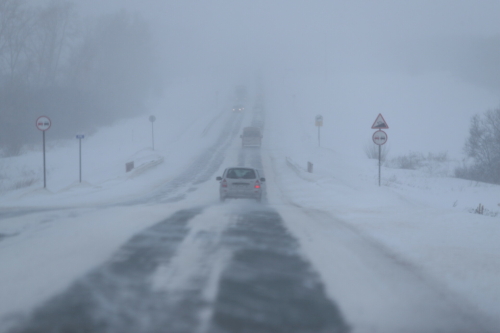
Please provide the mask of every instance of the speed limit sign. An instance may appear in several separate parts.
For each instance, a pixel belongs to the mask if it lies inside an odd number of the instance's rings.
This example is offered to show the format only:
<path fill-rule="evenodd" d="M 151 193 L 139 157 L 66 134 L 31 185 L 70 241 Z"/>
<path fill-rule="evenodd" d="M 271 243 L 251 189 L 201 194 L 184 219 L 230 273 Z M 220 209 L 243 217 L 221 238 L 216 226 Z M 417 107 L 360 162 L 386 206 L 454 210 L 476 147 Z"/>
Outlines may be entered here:
<path fill-rule="evenodd" d="M 47 131 L 51 126 L 51 121 L 49 118 L 45 116 L 40 116 L 36 121 L 36 127 L 41 131 Z"/>

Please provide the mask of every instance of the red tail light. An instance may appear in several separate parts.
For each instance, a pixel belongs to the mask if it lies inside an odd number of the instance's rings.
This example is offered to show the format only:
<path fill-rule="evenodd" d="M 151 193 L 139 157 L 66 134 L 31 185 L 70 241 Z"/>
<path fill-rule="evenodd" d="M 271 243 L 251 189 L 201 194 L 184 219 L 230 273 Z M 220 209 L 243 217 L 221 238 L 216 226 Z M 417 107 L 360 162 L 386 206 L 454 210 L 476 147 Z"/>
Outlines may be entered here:
<path fill-rule="evenodd" d="M 254 186 L 255 189 L 260 189 L 261 187 L 259 180 L 258 182 L 257 180 Z"/>
<path fill-rule="evenodd" d="M 221 186 L 222 187 L 227 187 L 227 182 L 225 178 L 223 181 L 222 179 Z"/>

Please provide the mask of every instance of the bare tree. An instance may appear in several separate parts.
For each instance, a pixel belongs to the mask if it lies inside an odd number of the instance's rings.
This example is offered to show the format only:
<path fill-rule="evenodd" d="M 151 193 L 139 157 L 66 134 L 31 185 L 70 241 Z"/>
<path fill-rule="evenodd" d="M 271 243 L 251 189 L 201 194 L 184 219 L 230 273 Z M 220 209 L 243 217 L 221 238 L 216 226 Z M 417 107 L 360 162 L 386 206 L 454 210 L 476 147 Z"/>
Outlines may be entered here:
<path fill-rule="evenodd" d="M 43 85 L 54 84 L 61 74 L 61 66 L 64 58 L 68 58 L 70 50 L 71 41 L 76 29 L 76 24 L 74 8 L 74 4 L 63 0 L 53 0 L 45 7 L 38 8 L 35 12 L 30 44 L 30 68 L 34 74 L 34 80 L 36 84 Z"/>
<path fill-rule="evenodd" d="M 80 130 L 91 130 L 96 126 L 109 124 L 118 119 L 143 112 L 146 99 L 150 97 L 157 81 L 155 77 L 153 49 L 147 24 L 141 17 L 129 15 L 126 11 L 101 17 L 84 27 L 80 24 L 72 3 L 65 0 L 52 0 L 39 7 L 33 7 L 23 0 L 0 0 L 0 118 L 0 146 L 7 155 L 14 155 L 20 152 L 23 144 L 36 140 L 38 133 L 33 130 L 33 120 L 42 113 L 52 117 L 54 122 L 67 124 L 63 127 L 55 127 L 51 132 L 52 137 L 66 137 L 74 132 L 76 126 Z"/>
<path fill-rule="evenodd" d="M 5 81 L 11 83 L 16 79 L 22 77 L 20 70 L 23 55 L 26 53 L 28 40 L 32 30 L 31 15 L 25 6 L 25 2 L 21 0 L 0 0 L 0 53 L 1 65 L 0 69 Z"/>
<path fill-rule="evenodd" d="M 488 182 L 500 183 L 500 109 L 486 111 L 482 116 L 476 115 L 471 119 L 471 123 L 469 131 L 469 137 L 466 142 L 464 149 L 468 157 L 472 158 L 474 164 L 470 166 L 465 166 L 456 170 L 456 174 L 458 177 Z"/>

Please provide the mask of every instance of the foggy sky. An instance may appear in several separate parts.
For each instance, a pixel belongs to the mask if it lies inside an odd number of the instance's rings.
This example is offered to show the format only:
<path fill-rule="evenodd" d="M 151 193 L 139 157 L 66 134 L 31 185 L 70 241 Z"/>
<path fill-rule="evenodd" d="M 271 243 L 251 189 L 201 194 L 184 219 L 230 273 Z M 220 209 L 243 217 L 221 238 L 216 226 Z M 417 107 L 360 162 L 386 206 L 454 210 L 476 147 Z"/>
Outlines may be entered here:
<path fill-rule="evenodd" d="M 309 69 L 326 61 L 331 69 L 369 69 L 373 66 L 399 66 L 411 71 L 448 69 L 449 65 L 443 63 L 447 57 L 457 56 L 457 52 L 465 52 L 464 58 L 474 57 L 474 48 L 482 48 L 484 53 L 481 60 L 494 63 L 493 58 L 498 56 L 498 40 L 500 36 L 500 24 L 497 16 L 500 11 L 500 1 L 354 1 L 216 0 L 207 1 L 117 0 L 87 0 L 78 5 L 87 12 L 116 10 L 122 8 L 143 13 L 152 25 L 160 43 L 164 43 L 168 55 L 185 61 L 176 65 L 194 66 L 189 60 L 197 61 L 201 66 L 226 64 L 229 68 L 245 63 L 249 66 L 278 65 Z M 493 42 L 497 38 L 496 48 L 486 46 L 488 39 Z"/>
<path fill-rule="evenodd" d="M 335 119 L 335 130 L 343 136 L 355 135 L 356 146 L 371 139 L 370 127 L 377 114 L 382 112 L 391 127 L 389 131 L 391 149 L 399 154 L 408 151 L 449 151 L 455 155 L 459 155 L 467 135 L 470 116 L 499 106 L 500 76 L 500 1 L 424 1 L 338 1 L 252 0 L 171 1 L 153 0 L 87 0 L 78 5 L 87 14 L 116 10 L 120 8 L 139 12 L 149 21 L 165 62 L 165 72 L 172 80 L 200 76 L 211 78 L 214 85 L 228 86 L 249 80 L 259 71 L 282 95 L 282 105 L 289 103 L 292 95 L 297 95 L 296 107 L 303 109 L 298 120 L 306 122 L 317 113 L 325 114 L 325 127 Z M 331 130 L 331 137 L 325 132 L 326 141 L 338 143 Z M 413 138 L 426 132 L 426 139 L 416 142 Z M 366 119 L 364 124 L 359 124 L 359 119 Z"/>

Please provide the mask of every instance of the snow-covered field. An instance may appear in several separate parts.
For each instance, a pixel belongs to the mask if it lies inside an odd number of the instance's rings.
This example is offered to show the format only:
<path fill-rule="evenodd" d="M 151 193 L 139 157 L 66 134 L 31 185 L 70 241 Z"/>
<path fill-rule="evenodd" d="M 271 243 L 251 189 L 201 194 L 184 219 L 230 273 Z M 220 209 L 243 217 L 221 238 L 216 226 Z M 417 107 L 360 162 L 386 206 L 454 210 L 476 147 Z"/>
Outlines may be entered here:
<path fill-rule="evenodd" d="M 404 307 L 404 297 L 415 297 L 416 290 L 408 290 L 404 275 L 391 275 L 392 269 L 366 257 L 364 262 L 335 262 L 339 258 L 350 258 L 338 244 L 365 241 L 408 269 L 450 302 L 459 302 L 464 312 L 478 314 L 489 327 L 500 326 L 500 206 L 499 186 L 452 178 L 447 164 L 440 164 L 417 170 L 382 168 L 382 187 L 378 186 L 378 162 L 367 158 L 362 150 L 349 152 L 341 151 L 328 142 L 318 147 L 314 136 L 302 131 L 303 124 L 282 121 L 283 110 L 268 108 L 262 153 L 263 164 L 268 182 L 268 204 L 276 208 L 291 232 L 299 241 L 304 255 L 319 273 L 328 291 L 357 331 L 398 331 L 417 319 L 404 317 L 411 309 Z M 122 121 L 113 127 L 103 128 L 83 140 L 83 183 L 78 183 L 78 143 L 76 139 L 65 142 L 51 142 L 47 152 L 47 189 L 42 189 L 41 167 L 42 157 L 40 149 L 31 150 L 20 156 L 0 159 L 0 263 L 0 317 L 27 310 L 67 287 L 72 281 L 103 262 L 131 236 L 182 208 L 217 204 L 217 182 L 203 181 L 195 190 L 185 190 L 179 200 L 168 203 L 148 203 L 126 206 L 120 204 L 144 196 L 173 179 L 214 143 L 231 116 L 226 109 L 214 110 L 176 115 L 155 110 L 155 150 L 151 150 L 151 125 L 146 116 Z M 356 269 L 361 273 L 372 264 L 387 281 L 360 279 L 352 281 L 337 268 Z M 234 139 L 217 174 L 236 158 L 239 141 Z M 386 326 L 377 326 L 381 316 L 398 317 Z M 135 171 L 125 173 L 125 163 L 135 161 Z M 484 206 L 484 215 L 473 213 L 480 203 Z M 308 161 L 314 164 L 313 174 L 305 170 Z M 243 124 L 249 124 L 250 116 L 244 115 Z M 386 289 L 388 280 L 394 289 Z"/>

